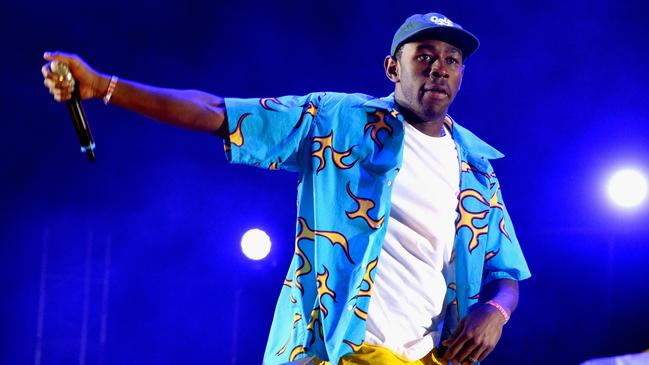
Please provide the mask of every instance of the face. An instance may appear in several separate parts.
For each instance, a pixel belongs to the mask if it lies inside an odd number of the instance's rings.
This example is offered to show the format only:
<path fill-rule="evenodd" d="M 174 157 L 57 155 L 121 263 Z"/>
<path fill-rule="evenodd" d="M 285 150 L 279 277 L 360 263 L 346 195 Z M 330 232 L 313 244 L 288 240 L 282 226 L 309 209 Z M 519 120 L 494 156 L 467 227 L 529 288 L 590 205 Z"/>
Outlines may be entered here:
<path fill-rule="evenodd" d="M 407 108 L 423 121 L 437 121 L 445 116 L 449 107 L 460 88 L 464 69 L 461 51 L 455 47 L 442 41 L 429 39 L 424 39 L 407 43 L 402 46 L 401 53 L 396 60 L 388 55 L 385 62 L 386 74 L 395 84 L 395 97 L 400 106 Z"/>

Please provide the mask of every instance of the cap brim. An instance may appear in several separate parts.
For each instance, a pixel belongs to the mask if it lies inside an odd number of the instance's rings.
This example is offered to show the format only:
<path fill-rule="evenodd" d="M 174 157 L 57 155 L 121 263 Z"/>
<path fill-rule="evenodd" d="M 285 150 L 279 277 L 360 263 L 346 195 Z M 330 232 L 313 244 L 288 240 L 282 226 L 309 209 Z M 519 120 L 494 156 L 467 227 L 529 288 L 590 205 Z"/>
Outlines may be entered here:
<path fill-rule="evenodd" d="M 463 59 L 467 58 L 477 50 L 479 46 L 479 40 L 471 33 L 463 29 L 451 27 L 434 27 L 420 30 L 409 36 L 396 47 L 395 51 L 403 44 L 417 40 L 429 38 L 439 40 L 450 44 L 461 50 Z"/>

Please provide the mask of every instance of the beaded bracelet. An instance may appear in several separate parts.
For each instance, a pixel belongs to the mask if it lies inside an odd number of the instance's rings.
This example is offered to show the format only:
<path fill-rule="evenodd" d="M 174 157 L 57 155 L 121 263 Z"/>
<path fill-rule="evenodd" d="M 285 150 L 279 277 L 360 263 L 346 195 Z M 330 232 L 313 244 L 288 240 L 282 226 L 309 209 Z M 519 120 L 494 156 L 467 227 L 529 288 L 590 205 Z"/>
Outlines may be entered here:
<path fill-rule="evenodd" d="M 492 306 L 498 310 L 501 313 L 505 320 L 505 324 L 510 318 L 510 313 L 503 307 L 498 303 L 492 300 L 490 300 L 485 303 Z"/>
<path fill-rule="evenodd" d="M 107 92 L 105 96 L 103 97 L 103 101 L 106 106 L 109 102 L 115 89 L 117 82 L 119 79 L 117 76 L 113 75 L 110 80 Z"/>

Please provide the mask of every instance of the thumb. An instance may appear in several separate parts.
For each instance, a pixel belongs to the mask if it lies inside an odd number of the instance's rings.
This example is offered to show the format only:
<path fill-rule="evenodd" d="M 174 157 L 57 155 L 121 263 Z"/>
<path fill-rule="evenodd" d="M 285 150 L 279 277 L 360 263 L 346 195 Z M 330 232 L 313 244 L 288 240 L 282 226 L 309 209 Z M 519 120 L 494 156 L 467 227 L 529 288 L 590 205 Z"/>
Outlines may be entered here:
<path fill-rule="evenodd" d="M 73 55 L 62 52 L 57 51 L 51 52 L 52 51 L 47 51 L 43 53 L 43 57 L 44 59 L 49 61 L 54 60 L 60 60 L 67 59 L 73 57 L 71 56 Z"/>
<path fill-rule="evenodd" d="M 44 52 L 43 57 L 45 60 L 50 61 L 54 61 L 62 63 L 69 65 L 75 63 L 76 61 L 76 56 L 69 54 L 61 52 L 55 51 L 57 52 Z"/>

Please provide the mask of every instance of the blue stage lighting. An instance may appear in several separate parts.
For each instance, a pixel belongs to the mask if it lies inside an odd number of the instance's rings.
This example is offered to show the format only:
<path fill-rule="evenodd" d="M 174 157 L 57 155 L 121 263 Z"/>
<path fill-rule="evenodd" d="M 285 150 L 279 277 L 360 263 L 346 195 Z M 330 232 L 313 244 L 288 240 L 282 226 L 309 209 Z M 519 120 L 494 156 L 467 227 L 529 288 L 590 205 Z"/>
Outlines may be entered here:
<path fill-rule="evenodd" d="M 635 169 L 628 168 L 617 171 L 609 180 L 607 188 L 608 194 L 611 200 L 618 205 L 625 208 L 631 208 L 639 205 L 646 199 L 648 187 L 646 179 L 641 172 Z"/>
<path fill-rule="evenodd" d="M 242 237 L 241 242 L 242 253 L 243 252 L 245 256 L 253 260 L 260 260 L 264 258 L 269 254 L 271 247 L 271 241 L 269 236 L 263 231 L 257 228 L 248 230 Z"/>

